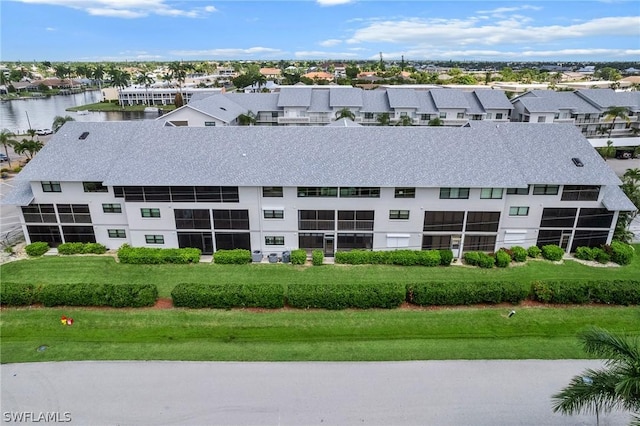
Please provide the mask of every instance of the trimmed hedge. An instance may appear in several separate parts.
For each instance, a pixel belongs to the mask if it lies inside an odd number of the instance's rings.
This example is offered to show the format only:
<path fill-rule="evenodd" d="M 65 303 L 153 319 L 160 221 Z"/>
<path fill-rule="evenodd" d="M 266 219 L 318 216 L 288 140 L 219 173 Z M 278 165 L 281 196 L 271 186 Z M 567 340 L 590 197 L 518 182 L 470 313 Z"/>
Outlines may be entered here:
<path fill-rule="evenodd" d="M 505 302 L 516 304 L 526 299 L 530 292 L 529 284 L 513 282 L 427 282 L 407 284 L 407 302 L 420 306 L 439 305 L 467 305 L 484 303 L 495 304 Z"/>
<path fill-rule="evenodd" d="M 97 243 L 88 243 L 74 242 L 72 243 L 65 243 L 61 244 L 57 247 L 58 253 L 63 255 L 84 254 L 104 254 L 107 250 L 105 246 L 101 244 Z"/>
<path fill-rule="evenodd" d="M 312 264 L 315 266 L 322 266 L 324 262 L 324 254 L 322 250 L 318 249 L 312 251 Z"/>
<path fill-rule="evenodd" d="M 37 289 L 34 284 L 20 283 L 8 283 L 2 282 L 0 286 L 0 305 L 9 306 L 27 306 L 35 303 Z"/>
<path fill-rule="evenodd" d="M 628 244 L 623 243 L 619 241 L 613 241 L 610 246 L 612 252 L 611 256 L 611 260 L 616 263 L 622 265 L 627 265 L 631 263 L 635 255 L 635 251 L 634 247 Z"/>
<path fill-rule="evenodd" d="M 23 284 L 3 283 L 0 301 L 1 305 L 26 306 L 35 303 L 41 303 L 45 306 L 99 306 L 122 307 L 136 307 L 153 306 L 158 298 L 158 291 L 155 284 L 90 284 L 86 283 L 66 284 L 51 284 L 37 287 L 32 284 Z"/>
<path fill-rule="evenodd" d="M 292 307 L 301 309 L 318 308 L 335 310 L 339 309 L 354 308 L 366 309 L 373 308 L 383 308 L 387 309 L 396 308 L 404 302 L 406 297 L 406 290 L 404 285 L 396 283 L 379 283 L 375 284 L 367 283 L 340 284 L 335 283 L 324 283 L 319 285 L 297 284 L 288 286 L 287 299 L 287 304 Z"/>
<path fill-rule="evenodd" d="M 453 251 L 449 249 L 441 249 L 440 251 L 439 249 L 440 257 L 440 265 L 445 266 L 450 266 L 452 262 L 454 257 L 453 255 Z"/>
<path fill-rule="evenodd" d="M 559 280 L 551 280 L 547 281 L 536 281 L 532 283 L 532 294 L 533 299 L 541 302 L 557 304 L 575 304 L 598 303 L 625 305 L 640 304 L 640 280 L 583 281 Z"/>
<path fill-rule="evenodd" d="M 297 265 L 303 265 L 306 263 L 307 255 L 305 250 L 303 249 L 295 249 L 297 250 L 292 250 L 290 254 L 290 260 L 292 264 Z"/>
<path fill-rule="evenodd" d="M 496 259 L 495 257 L 484 252 L 480 251 L 472 251 L 464 253 L 463 258 L 466 264 L 476 266 L 483 268 L 491 268 L 495 265 Z"/>
<path fill-rule="evenodd" d="M 123 244 L 118 250 L 117 255 L 120 262 L 127 264 L 165 264 L 170 263 L 177 264 L 198 263 L 200 258 L 201 250 L 196 248 L 170 248 L 166 249 L 160 248 L 136 247 L 132 247 L 127 244 Z M 249 261 L 251 258 L 249 253 Z"/>
<path fill-rule="evenodd" d="M 500 250 L 495 253 L 495 263 L 497 267 L 502 268 L 506 268 L 511 262 L 511 256 L 507 251 L 503 250 Z"/>
<path fill-rule="evenodd" d="M 557 245 L 546 245 L 542 247 L 542 254 L 543 258 L 552 261 L 561 261 L 565 253 L 564 249 L 563 249 Z"/>
<path fill-rule="evenodd" d="M 49 244 L 46 242 L 33 242 L 25 247 L 25 252 L 26 250 L 27 255 L 34 257 L 41 256 L 45 254 L 50 248 Z"/>
<path fill-rule="evenodd" d="M 242 264 L 251 263 L 252 259 L 251 252 L 245 249 L 234 249 L 230 250 L 219 250 L 214 253 L 213 259 L 215 264 Z"/>
<path fill-rule="evenodd" d="M 404 250 L 382 251 L 359 250 L 339 251 L 335 253 L 335 263 L 356 265 L 363 264 L 390 264 L 404 266 L 413 266 L 418 265 L 432 267 L 442 264 L 442 256 L 440 250 Z M 452 252 L 448 263 L 449 265 L 453 257 Z M 445 258 L 449 255 L 445 253 Z"/>
<path fill-rule="evenodd" d="M 527 252 L 528 256 L 532 258 L 536 258 L 540 256 L 542 251 L 541 250 L 539 247 L 535 246 L 530 246 L 527 250 Z"/>
<path fill-rule="evenodd" d="M 284 286 L 279 284 L 205 284 L 183 283 L 178 285 L 171 291 L 174 307 L 199 308 L 220 308 L 227 309 L 239 307 L 280 308 L 284 307 Z"/>
<path fill-rule="evenodd" d="M 520 246 L 514 246 L 512 247 L 511 248 L 512 260 L 516 262 L 525 262 L 527 258 L 528 254 L 526 249 Z"/>
<path fill-rule="evenodd" d="M 588 261 L 591 261 L 595 259 L 595 254 L 591 247 L 587 247 L 585 246 L 583 247 L 577 247 L 575 252 L 574 255 L 575 258 Z"/>

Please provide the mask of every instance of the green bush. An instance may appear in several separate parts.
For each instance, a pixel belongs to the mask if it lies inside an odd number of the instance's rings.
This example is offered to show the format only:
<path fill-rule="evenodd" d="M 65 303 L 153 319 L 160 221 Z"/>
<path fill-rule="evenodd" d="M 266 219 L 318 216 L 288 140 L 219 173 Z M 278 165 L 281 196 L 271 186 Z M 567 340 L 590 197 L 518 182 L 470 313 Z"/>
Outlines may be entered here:
<path fill-rule="evenodd" d="M 596 261 L 602 264 L 605 264 L 609 262 L 611 258 L 608 252 L 603 249 L 599 248 L 593 248 L 592 250 L 594 254 L 595 258 Z"/>
<path fill-rule="evenodd" d="M 449 249 L 441 249 L 440 251 L 439 249 L 440 255 L 440 260 L 441 258 L 440 264 L 443 266 L 450 266 L 453 260 L 453 251 Z"/>
<path fill-rule="evenodd" d="M 318 249 L 312 251 L 312 264 L 315 266 L 322 266 L 324 262 L 324 254 L 322 250 Z"/>
<path fill-rule="evenodd" d="M 552 261 L 561 261 L 565 253 L 564 249 L 563 249 L 557 245 L 546 245 L 542 247 L 542 254 L 543 258 Z"/>
<path fill-rule="evenodd" d="M 511 257 L 508 253 L 507 251 L 501 249 L 495 253 L 495 263 L 497 267 L 504 268 L 508 266 L 511 262 Z"/>
<path fill-rule="evenodd" d="M 295 265 L 303 265 L 306 263 L 307 255 L 305 250 L 303 249 L 297 249 L 291 251 L 290 258 L 291 263 Z"/>
<path fill-rule="evenodd" d="M 158 298 L 158 290 L 156 284 L 104 284 L 102 291 L 103 303 L 104 305 L 118 308 L 123 307 L 144 307 L 153 306 L 156 302 Z"/>
<path fill-rule="evenodd" d="M 354 283 L 350 284 L 328 283 L 320 284 L 296 284 L 288 286 L 287 295 L 287 304 L 292 307 L 304 309 L 312 308 L 333 309 L 358 308 L 362 309 L 377 308 L 395 309 L 404 302 L 406 297 L 406 290 L 404 285 L 396 283 Z"/>
<path fill-rule="evenodd" d="M 198 263 L 200 258 L 201 250 L 196 248 L 182 248 L 178 249 L 174 248 L 165 249 L 161 248 L 132 247 L 127 244 L 123 244 L 118 250 L 117 254 L 120 262 L 128 264 L 161 264 L 172 263 L 177 264 Z"/>
<path fill-rule="evenodd" d="M 483 252 L 479 252 L 478 266 L 482 268 L 484 268 L 489 269 L 494 267 L 496 261 L 495 257 Z"/>
<path fill-rule="evenodd" d="M 520 246 L 514 246 L 512 247 L 511 248 L 512 256 L 512 260 L 516 262 L 525 262 L 528 254 L 526 249 Z"/>
<path fill-rule="evenodd" d="M 158 291 L 155 284 L 98 284 L 77 283 L 73 284 L 51 284 L 42 286 L 36 298 L 46 306 L 96 306 L 125 307 L 136 307 L 153 306 L 158 298 Z"/>
<path fill-rule="evenodd" d="M 176 286 L 171 293 L 174 307 L 199 308 L 217 308 L 226 309 L 244 307 L 269 308 L 280 308 L 284 306 L 284 285 L 271 283 L 251 284 L 203 284 L 183 283 Z"/>
<path fill-rule="evenodd" d="M 472 252 L 465 252 L 463 256 L 464 262 L 469 265 L 476 266 L 479 264 L 480 258 L 480 252 L 474 251 L 470 251 Z"/>
<path fill-rule="evenodd" d="M 631 245 L 618 241 L 613 241 L 611 244 L 611 252 L 612 250 L 611 260 L 616 263 L 622 265 L 627 265 L 631 263 L 635 254 L 635 250 Z"/>
<path fill-rule="evenodd" d="M 41 256 L 45 254 L 50 248 L 49 244 L 46 242 L 33 242 L 25 247 L 25 250 L 28 255 L 34 257 Z"/>
<path fill-rule="evenodd" d="M 591 247 L 587 247 L 585 246 L 583 247 L 577 247 L 577 248 L 574 254 L 575 258 L 588 261 L 591 261 L 595 259 L 595 254 Z"/>
<path fill-rule="evenodd" d="M 541 302 L 559 304 L 575 304 L 598 303 L 625 305 L 640 304 L 639 280 L 586 281 L 570 280 L 547 280 L 543 281 L 535 281 L 532 285 L 532 289 L 533 299 Z"/>
<path fill-rule="evenodd" d="M 106 253 L 107 249 L 103 244 L 97 243 L 85 243 L 82 249 L 82 253 L 87 254 L 102 254 Z"/>
<path fill-rule="evenodd" d="M 508 302 L 516 304 L 527 298 L 530 291 L 529 285 L 515 282 L 492 282 L 434 282 L 416 283 L 407 285 L 408 302 L 416 305 L 427 306 L 435 305 L 439 306 L 446 305 L 465 305 L 485 303 L 495 304 L 504 302 Z"/>
<path fill-rule="evenodd" d="M 36 288 L 33 284 L 23 283 L 10 283 L 2 282 L 0 285 L 0 305 L 9 306 L 26 306 L 30 305 L 36 301 Z"/>
<path fill-rule="evenodd" d="M 80 242 L 72 242 L 70 243 L 66 243 L 60 244 L 57 248 L 59 254 L 64 255 L 70 255 L 83 253 L 83 248 L 84 244 Z"/>
<path fill-rule="evenodd" d="M 213 259 L 215 264 L 242 264 L 251 263 L 252 259 L 251 252 L 245 249 L 234 249 L 230 250 L 219 250 L 214 253 Z"/>
<path fill-rule="evenodd" d="M 535 246 L 530 246 L 527 250 L 527 252 L 528 256 L 532 258 L 536 258 L 540 256 L 541 254 L 541 249 L 538 247 L 534 245 Z"/>
<path fill-rule="evenodd" d="M 433 267 L 441 265 L 442 260 L 441 258 L 441 254 L 439 250 L 423 250 L 416 252 L 417 260 L 417 264 L 423 266 L 429 267 Z"/>

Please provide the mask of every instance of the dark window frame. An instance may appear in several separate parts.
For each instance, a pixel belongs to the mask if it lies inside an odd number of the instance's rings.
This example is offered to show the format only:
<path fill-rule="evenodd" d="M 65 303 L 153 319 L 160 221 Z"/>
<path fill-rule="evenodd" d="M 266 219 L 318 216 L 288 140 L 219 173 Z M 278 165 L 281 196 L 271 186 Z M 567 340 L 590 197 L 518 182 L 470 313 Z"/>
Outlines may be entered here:
<path fill-rule="evenodd" d="M 108 229 L 108 238 L 126 238 L 126 230 L 124 229 Z"/>
<path fill-rule="evenodd" d="M 341 198 L 380 198 L 380 187 L 340 187 L 339 192 Z"/>
<path fill-rule="evenodd" d="M 282 198 L 283 196 L 283 187 L 281 186 L 263 186 L 262 189 L 262 196 L 265 198 Z"/>
<path fill-rule="evenodd" d="M 415 198 L 416 192 L 416 188 L 414 187 L 396 187 L 394 191 L 394 198 Z"/>
<path fill-rule="evenodd" d="M 119 203 L 103 203 L 102 205 L 103 213 L 111 214 L 114 213 L 118 213 L 116 214 L 122 213 L 122 205 Z"/>
<path fill-rule="evenodd" d="M 141 217 L 144 218 L 161 218 L 161 213 L 159 208 L 140 208 Z"/>
<path fill-rule="evenodd" d="M 265 236 L 265 245 L 276 246 L 280 246 L 285 245 L 285 237 L 283 236 Z"/>
<path fill-rule="evenodd" d="M 389 220 L 409 220 L 410 216 L 410 210 L 389 210 Z"/>
<path fill-rule="evenodd" d="M 280 209 L 276 210 L 270 209 L 267 209 L 263 210 L 263 218 L 266 219 L 284 219 L 284 210 L 280 210 Z"/>
<path fill-rule="evenodd" d="M 559 185 L 545 185 L 539 184 L 541 185 L 533 185 L 533 195 L 558 195 L 559 191 Z"/>
<path fill-rule="evenodd" d="M 158 234 L 145 234 L 145 240 L 146 244 L 164 244 L 164 235 Z"/>
<path fill-rule="evenodd" d="M 100 193 L 104 193 L 108 192 L 108 187 L 103 185 L 102 182 L 98 181 L 83 181 L 83 188 L 84 192 L 91 193 L 89 192 Z"/>
<path fill-rule="evenodd" d="M 47 193 L 52 192 L 62 192 L 61 189 L 61 185 L 59 181 L 41 181 L 41 183 L 42 191 Z"/>
<path fill-rule="evenodd" d="M 470 188 L 460 187 L 440 187 L 440 192 L 439 199 L 469 199 Z M 454 195 L 458 196 L 452 196 L 452 192 L 454 192 Z"/>

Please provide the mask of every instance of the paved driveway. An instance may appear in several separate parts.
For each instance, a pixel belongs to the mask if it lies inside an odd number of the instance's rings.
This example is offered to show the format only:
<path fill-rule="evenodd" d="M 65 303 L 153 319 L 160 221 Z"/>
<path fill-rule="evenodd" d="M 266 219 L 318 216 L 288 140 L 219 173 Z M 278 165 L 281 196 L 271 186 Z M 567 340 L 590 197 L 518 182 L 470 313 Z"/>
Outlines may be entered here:
<path fill-rule="evenodd" d="M 568 417 L 551 413 L 550 397 L 586 367 L 598 367 L 598 361 L 530 361 L 439 361 L 347 363 L 260 363 L 154 362 L 86 362 L 7 364 L 0 366 L 2 383 L 1 397 L 3 422 L 8 414 L 30 412 L 37 417 L 40 413 L 55 412 L 63 420 L 67 412 L 72 424 L 87 425 L 423 425 L 596 425 L 595 415 Z M 629 418 L 628 414 L 616 413 L 600 417 L 600 425 L 627 425 Z"/>

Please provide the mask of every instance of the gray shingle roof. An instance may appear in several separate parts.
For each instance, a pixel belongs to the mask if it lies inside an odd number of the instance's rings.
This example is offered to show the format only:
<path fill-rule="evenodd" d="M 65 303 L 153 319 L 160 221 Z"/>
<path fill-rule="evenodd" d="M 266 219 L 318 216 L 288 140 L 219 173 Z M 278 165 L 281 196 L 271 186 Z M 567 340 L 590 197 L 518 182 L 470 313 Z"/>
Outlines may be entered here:
<path fill-rule="evenodd" d="M 0 204 L 9 205 L 13 205 L 24 206 L 28 205 L 33 201 L 34 197 L 32 192 L 31 185 L 29 181 L 19 180 L 15 179 L 12 183 L 13 187 L 11 191 L 0 201 Z"/>
<path fill-rule="evenodd" d="M 589 114 L 593 113 L 598 114 L 600 109 L 579 96 L 574 92 L 565 92 L 567 91 L 558 92 L 551 90 L 535 90 L 528 93 L 530 94 L 521 98 L 522 99 L 544 99 L 548 104 L 546 112 L 551 111 L 568 110 L 578 114 Z M 539 104 L 538 108 L 542 108 Z"/>
<path fill-rule="evenodd" d="M 279 93 L 229 93 L 224 95 L 225 97 L 241 106 L 246 110 L 250 110 L 256 114 L 261 111 L 278 111 L 282 109 L 278 105 Z"/>
<path fill-rule="evenodd" d="M 314 113 L 331 112 L 332 110 L 329 104 L 330 90 L 313 90 L 311 97 L 311 102 L 308 111 Z"/>
<path fill-rule="evenodd" d="M 469 107 L 468 102 L 463 92 L 459 90 L 453 89 L 431 89 L 430 92 L 433 98 L 435 104 L 437 108 L 442 109 L 465 109 L 465 110 Z"/>
<path fill-rule="evenodd" d="M 486 113 L 480 102 L 473 92 L 462 92 L 466 99 L 469 107 L 467 108 L 466 113 L 471 114 L 476 114 L 476 115 Z"/>
<path fill-rule="evenodd" d="M 403 88 L 388 88 L 386 90 L 390 107 L 393 108 L 417 108 L 420 106 L 418 98 L 415 90 L 411 89 Z"/>
<path fill-rule="evenodd" d="M 611 185 L 604 188 L 603 198 L 602 202 L 605 207 L 610 211 L 628 211 L 632 212 L 638 210 L 638 206 L 635 206 L 630 200 L 624 193 L 620 187 Z"/>
<path fill-rule="evenodd" d="M 360 112 L 382 113 L 391 111 L 386 93 L 387 92 L 382 91 L 363 91 L 363 104 Z"/>
<path fill-rule="evenodd" d="M 485 110 L 492 109 L 505 109 L 509 110 L 513 109 L 513 106 L 507 97 L 504 91 L 500 90 L 493 90 L 485 89 L 483 90 L 474 90 L 473 94 L 474 93 L 478 99 Z"/>
<path fill-rule="evenodd" d="M 555 113 L 559 113 L 559 107 L 552 101 L 550 99 L 530 97 L 523 97 L 518 99 L 513 103 L 521 103 L 526 110 L 530 113 L 550 112 Z"/>
<path fill-rule="evenodd" d="M 362 107 L 363 103 L 362 95 L 363 89 L 349 87 L 337 88 L 339 87 L 330 89 L 330 105 L 332 108 L 351 107 Z"/>
<path fill-rule="evenodd" d="M 434 114 L 439 112 L 435 104 L 432 96 L 430 91 L 420 91 L 416 92 L 420 105 L 416 113 L 425 114 Z"/>
<path fill-rule="evenodd" d="M 247 109 L 239 105 L 228 98 L 224 95 L 213 95 L 198 101 L 192 101 L 184 107 L 197 110 L 228 123 L 234 120 L 238 115 L 246 113 Z"/>
<path fill-rule="evenodd" d="M 198 127 L 163 127 L 154 122 L 138 121 L 134 122 L 69 122 L 21 172 L 20 179 L 34 181 L 102 181 L 107 185 L 170 185 L 327 186 L 522 187 L 532 183 L 602 185 L 620 185 L 619 180 L 575 127 L 571 125 L 533 125 L 525 123 L 506 123 L 498 125 L 474 121 L 470 127 L 454 128 L 422 127 L 346 127 L 314 126 L 304 127 L 232 126 L 208 128 Z M 576 168 L 570 157 L 580 157 L 586 167 Z M 91 132 L 87 140 L 77 140 L 83 131 Z"/>
<path fill-rule="evenodd" d="M 640 92 L 616 92 L 611 89 L 584 89 L 576 91 L 577 95 L 585 99 L 604 110 L 610 107 L 617 106 L 624 106 L 636 111 L 640 110 Z"/>
<path fill-rule="evenodd" d="M 311 100 L 311 93 L 313 89 L 308 87 L 281 87 L 279 92 L 278 107 L 309 107 Z"/>

